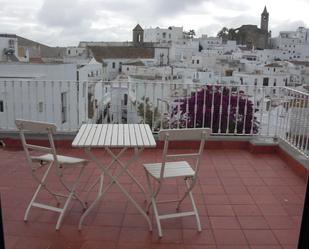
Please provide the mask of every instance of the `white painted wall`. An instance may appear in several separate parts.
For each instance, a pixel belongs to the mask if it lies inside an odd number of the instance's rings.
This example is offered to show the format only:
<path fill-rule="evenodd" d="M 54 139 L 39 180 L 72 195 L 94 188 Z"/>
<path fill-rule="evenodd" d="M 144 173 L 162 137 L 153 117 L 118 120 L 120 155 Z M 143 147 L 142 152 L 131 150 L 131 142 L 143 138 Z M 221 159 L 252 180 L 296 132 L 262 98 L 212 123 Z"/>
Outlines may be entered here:
<path fill-rule="evenodd" d="M 0 65 L 0 101 L 3 102 L 4 108 L 3 112 L 0 112 L 0 127 L 5 127 L 8 129 L 15 129 L 14 120 L 20 118 L 36 120 L 47 121 L 55 123 L 60 130 L 74 130 L 78 129 L 81 123 L 87 120 L 86 116 L 87 110 L 87 98 L 88 92 L 87 83 L 76 82 L 77 72 L 76 64 L 52 64 L 6 63 Z M 66 93 L 66 120 L 62 123 L 62 108 L 64 104 L 61 99 L 61 93 Z"/>
<path fill-rule="evenodd" d="M 151 42 L 158 43 L 156 42 L 164 43 L 168 43 L 175 42 L 178 40 L 183 38 L 183 27 L 178 27 L 172 26 L 168 28 L 158 28 L 160 27 L 154 28 L 148 28 L 144 29 L 144 42 Z"/>

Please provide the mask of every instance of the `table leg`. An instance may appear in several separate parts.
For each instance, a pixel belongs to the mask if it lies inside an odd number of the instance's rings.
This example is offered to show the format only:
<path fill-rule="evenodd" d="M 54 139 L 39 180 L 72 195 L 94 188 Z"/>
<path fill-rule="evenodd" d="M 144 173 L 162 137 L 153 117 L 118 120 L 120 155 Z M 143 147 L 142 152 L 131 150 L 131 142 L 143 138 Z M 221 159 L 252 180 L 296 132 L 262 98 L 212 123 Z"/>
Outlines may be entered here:
<path fill-rule="evenodd" d="M 147 196 L 145 191 L 143 187 L 129 170 L 128 168 L 131 163 L 137 160 L 137 159 L 139 155 L 143 150 L 143 148 L 139 149 L 138 148 L 134 148 L 134 154 L 126 164 L 122 163 L 119 159 L 120 155 L 116 155 L 107 147 L 104 149 L 113 157 L 115 162 L 119 162 L 117 163 L 122 167 L 122 171 L 120 171 L 120 173 L 116 175 L 117 178 L 123 174 L 124 172 L 128 174 L 130 177 L 140 189 L 144 194 L 147 200 Z"/>
<path fill-rule="evenodd" d="M 149 227 L 149 230 L 152 231 L 152 224 L 147 214 L 146 213 L 131 196 L 126 190 L 119 182 L 108 170 L 110 168 L 111 164 L 110 164 L 108 168 L 105 168 L 94 155 L 95 154 L 91 153 L 90 148 L 87 148 L 85 151 L 90 158 L 94 161 L 98 168 L 102 170 L 102 174 L 106 174 L 111 180 L 111 184 L 110 184 L 100 193 L 98 195 L 96 199 L 89 207 L 81 217 L 80 219 L 78 227 L 80 231 L 82 226 L 83 221 L 85 218 L 90 212 L 99 202 L 108 189 L 112 186 L 113 183 L 117 185 L 123 193 L 128 199 L 138 210 L 145 218 L 148 223 Z M 121 152 L 116 156 L 114 154 L 114 159 L 117 160 L 117 158 Z"/>

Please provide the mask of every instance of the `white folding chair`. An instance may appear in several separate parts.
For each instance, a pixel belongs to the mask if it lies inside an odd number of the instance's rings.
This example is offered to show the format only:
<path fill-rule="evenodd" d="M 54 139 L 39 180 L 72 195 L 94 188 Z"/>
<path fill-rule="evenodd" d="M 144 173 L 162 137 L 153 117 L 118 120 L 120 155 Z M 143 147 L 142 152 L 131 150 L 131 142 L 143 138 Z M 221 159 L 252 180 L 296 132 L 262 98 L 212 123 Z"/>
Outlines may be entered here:
<path fill-rule="evenodd" d="M 28 163 L 32 171 L 33 177 L 39 184 L 25 212 L 24 221 L 27 221 L 29 213 L 32 207 L 41 208 L 60 213 L 56 226 L 56 230 L 58 230 L 60 226 L 65 213 L 72 198 L 78 200 L 85 210 L 86 207 L 84 203 L 80 198 L 75 191 L 85 166 L 88 161 L 80 158 L 57 155 L 53 139 L 53 135 L 56 131 L 56 125 L 54 124 L 34 121 L 20 120 L 16 120 L 15 123 L 19 131 L 23 147 L 26 153 Z M 69 194 L 64 194 L 53 192 L 47 185 L 47 177 L 53 165 L 56 167 L 56 171 L 60 182 L 68 193 Z M 29 131 L 33 133 L 47 133 L 49 143 L 50 147 L 35 145 L 27 142 L 25 136 L 25 131 Z M 57 207 L 41 203 L 36 201 L 38 195 L 41 190 L 45 190 L 55 198 L 57 202 Z M 70 184 L 66 183 L 64 177 L 64 170 L 73 167 L 79 167 L 79 172 L 75 180 Z M 42 177 L 39 176 L 39 172 L 36 170 L 46 167 L 46 169 Z M 62 208 L 59 207 L 60 203 L 59 197 L 64 197 L 65 199 L 64 204 Z M 48 154 L 38 155 L 33 155 L 35 151 Z"/>
<path fill-rule="evenodd" d="M 211 130 L 208 128 L 196 128 L 194 129 L 179 129 L 161 130 L 159 133 L 159 140 L 164 140 L 164 145 L 162 163 L 156 163 L 144 164 L 150 195 L 151 203 L 150 201 L 147 207 L 147 212 L 152 204 L 158 230 L 159 237 L 162 237 L 162 232 L 160 220 L 188 216 L 196 216 L 198 231 L 201 231 L 201 226 L 197 208 L 191 191 L 196 183 L 199 166 L 204 147 L 206 137 L 210 134 Z M 165 180 L 170 178 L 174 178 L 176 177 L 180 177 L 184 178 L 186 189 L 185 193 L 183 194 L 181 198 L 175 200 L 157 201 L 158 195 Z M 168 154 L 169 141 L 175 141 L 179 140 L 200 140 L 200 145 L 197 153 L 175 154 Z M 158 211 L 157 204 L 164 203 L 169 203 L 172 202 L 177 202 L 177 208 L 176 206 L 177 213 L 173 213 L 160 215 Z M 188 195 L 192 203 L 193 210 L 188 212 L 178 212 L 180 205 Z M 182 158 L 189 158 L 194 159 L 195 163 L 192 169 L 188 161 L 181 161 Z M 167 161 L 170 159 L 176 160 L 178 161 Z M 154 179 L 154 185 L 150 178 Z"/>

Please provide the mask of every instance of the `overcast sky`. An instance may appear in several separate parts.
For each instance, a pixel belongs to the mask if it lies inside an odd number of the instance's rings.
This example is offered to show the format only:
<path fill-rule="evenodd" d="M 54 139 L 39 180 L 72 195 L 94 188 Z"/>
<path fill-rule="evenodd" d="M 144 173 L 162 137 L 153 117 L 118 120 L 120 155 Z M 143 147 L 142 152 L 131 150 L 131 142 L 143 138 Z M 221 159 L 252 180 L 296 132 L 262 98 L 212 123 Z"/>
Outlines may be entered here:
<path fill-rule="evenodd" d="M 248 1 L 238 0 L 60 0 L 0 0 L 1 5 L 0 12 L 0 33 L 12 33 L 52 46 L 77 46 L 79 41 L 130 41 L 132 37 L 132 30 L 138 22 L 144 28 L 154 27 L 183 26 L 185 30 L 194 29 L 198 36 L 202 34 L 215 35 L 223 27 L 236 28 L 243 24 L 251 24 L 260 25 L 260 15 L 266 4 L 270 17 L 270 26 L 273 36 L 277 36 L 280 30 L 294 30 L 301 25 L 309 28 L 309 0 L 293 0 L 289 1 L 275 0 L 252 0 Z"/>

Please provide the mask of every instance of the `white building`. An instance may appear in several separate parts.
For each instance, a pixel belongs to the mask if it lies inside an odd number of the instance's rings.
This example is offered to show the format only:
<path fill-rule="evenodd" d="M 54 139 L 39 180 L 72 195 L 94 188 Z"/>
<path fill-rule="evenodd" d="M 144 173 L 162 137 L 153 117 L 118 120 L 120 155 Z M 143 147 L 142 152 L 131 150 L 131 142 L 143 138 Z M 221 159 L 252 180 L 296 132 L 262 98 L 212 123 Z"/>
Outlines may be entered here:
<path fill-rule="evenodd" d="M 54 122 L 60 130 L 75 130 L 79 128 L 81 123 L 88 121 L 87 113 L 89 113 L 88 106 L 88 102 L 91 103 L 88 94 L 88 82 L 90 79 L 91 72 L 102 70 L 100 65 L 93 63 L 81 68 L 74 64 L 43 64 L 21 63 L 0 63 L 0 127 L 5 127 L 8 129 L 14 129 L 14 122 L 16 118 L 20 118 Z"/>
<path fill-rule="evenodd" d="M 179 40 L 184 38 L 183 29 L 183 27 L 179 27 L 171 26 L 167 28 L 158 28 L 160 27 L 152 28 L 148 28 L 144 29 L 144 42 L 163 43 L 170 43 L 175 42 Z"/>
<path fill-rule="evenodd" d="M 0 62 L 16 62 L 20 61 L 27 62 L 29 59 L 29 53 L 26 49 L 26 51 L 20 48 L 19 50 L 18 45 L 18 40 L 16 35 L 12 34 L 0 34 Z"/>

